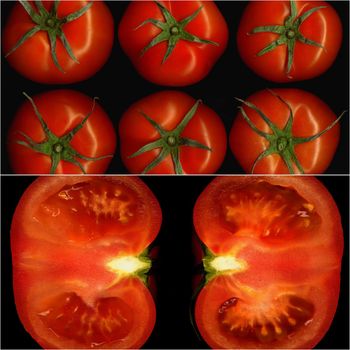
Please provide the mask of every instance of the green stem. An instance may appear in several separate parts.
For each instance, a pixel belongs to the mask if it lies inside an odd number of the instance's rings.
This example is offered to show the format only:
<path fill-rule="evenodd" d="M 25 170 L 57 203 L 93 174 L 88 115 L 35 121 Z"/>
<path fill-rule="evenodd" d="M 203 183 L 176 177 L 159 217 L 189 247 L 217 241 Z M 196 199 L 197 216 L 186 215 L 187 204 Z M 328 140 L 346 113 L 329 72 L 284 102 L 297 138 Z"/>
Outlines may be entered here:
<path fill-rule="evenodd" d="M 20 0 L 20 3 L 23 7 L 33 22 L 33 27 L 28 30 L 18 41 L 10 51 L 6 53 L 5 57 L 9 56 L 26 42 L 30 38 L 40 31 L 47 32 L 48 38 L 50 45 L 51 56 L 55 65 L 60 72 L 64 73 L 63 69 L 59 63 L 57 57 L 56 49 L 57 43 L 57 38 L 61 41 L 67 53 L 74 62 L 79 63 L 75 56 L 69 43 L 63 31 L 64 24 L 74 21 L 83 15 L 89 10 L 93 3 L 92 1 L 91 1 L 79 10 L 60 19 L 57 15 L 57 11 L 60 1 L 56 0 L 53 3 L 51 11 L 46 10 L 41 1 L 35 1 L 37 12 L 27 0 Z"/>

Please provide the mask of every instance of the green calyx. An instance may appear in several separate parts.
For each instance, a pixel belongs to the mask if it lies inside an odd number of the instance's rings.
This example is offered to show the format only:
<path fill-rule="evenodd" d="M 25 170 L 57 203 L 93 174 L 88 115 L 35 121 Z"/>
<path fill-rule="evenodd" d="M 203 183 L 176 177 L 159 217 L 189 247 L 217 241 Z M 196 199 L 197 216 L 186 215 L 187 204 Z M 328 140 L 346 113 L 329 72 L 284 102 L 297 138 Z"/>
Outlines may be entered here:
<path fill-rule="evenodd" d="M 195 12 L 184 19 L 177 21 L 172 15 L 169 10 L 158 1 L 154 1 L 158 7 L 162 14 L 164 18 L 164 22 L 156 19 L 151 18 L 146 20 L 134 29 L 136 30 L 145 25 L 149 23 L 152 24 L 158 28 L 161 29 L 161 33 L 154 38 L 141 52 L 141 57 L 151 48 L 162 42 L 167 41 L 167 50 L 163 58 L 162 63 L 164 63 L 171 54 L 179 40 L 185 40 L 185 41 L 203 44 L 209 44 L 219 46 L 219 44 L 215 42 L 208 40 L 202 39 L 198 37 L 187 32 L 185 29 L 188 24 L 195 19 L 202 9 L 200 6 Z"/>
<path fill-rule="evenodd" d="M 269 89 L 269 92 L 289 108 L 289 117 L 283 129 L 279 129 L 259 108 L 250 102 L 237 98 L 237 100 L 246 106 L 254 110 L 264 120 L 271 130 L 272 133 L 267 133 L 258 129 L 253 123 L 246 113 L 242 106 L 238 107 L 242 115 L 252 130 L 260 136 L 266 139 L 269 143 L 268 148 L 261 153 L 255 160 L 250 173 L 254 173 L 255 167 L 259 161 L 268 156 L 273 154 L 277 154 L 282 158 L 288 169 L 289 173 L 294 174 L 294 170 L 293 163 L 302 175 L 304 172 L 303 168 L 296 156 L 294 148 L 299 144 L 310 142 L 320 137 L 336 125 L 342 117 L 346 111 L 345 111 L 325 129 L 314 135 L 307 137 L 295 137 L 292 133 L 292 128 L 294 119 L 294 115 L 290 105 L 278 95 Z"/>
<path fill-rule="evenodd" d="M 45 141 L 38 143 L 36 142 L 23 132 L 19 131 L 20 134 L 24 137 L 25 141 L 16 141 L 16 143 L 31 149 L 36 152 L 48 155 L 51 159 L 51 164 L 50 173 L 54 174 L 60 161 L 63 160 L 71 163 L 77 166 L 85 174 L 85 170 L 82 165 L 76 158 L 88 161 L 97 161 L 103 159 L 112 157 L 114 155 L 108 155 L 100 157 L 87 157 L 77 152 L 70 144 L 70 143 L 74 136 L 84 125 L 92 113 L 95 107 L 95 100 L 98 98 L 94 98 L 92 108 L 89 114 L 76 126 L 71 130 L 62 136 L 59 137 L 52 133 L 37 108 L 32 98 L 25 93 L 23 93 L 24 95 L 30 102 L 45 134 Z"/>
<path fill-rule="evenodd" d="M 146 248 L 138 257 L 139 261 L 143 264 L 143 267 L 138 270 L 136 274 L 138 278 L 140 278 L 147 287 L 148 287 L 148 280 L 150 271 L 152 267 L 152 260 L 149 256 L 149 249 Z"/>
<path fill-rule="evenodd" d="M 65 72 L 60 65 L 57 58 L 56 50 L 57 38 L 59 38 L 71 59 L 77 63 L 79 63 L 75 56 L 63 31 L 64 24 L 74 21 L 86 13 L 92 5 L 94 3 L 90 2 L 79 10 L 62 18 L 58 18 L 57 11 L 60 1 L 56 0 L 53 2 L 52 9 L 49 11 L 43 6 L 42 1 L 34 1 L 37 9 L 33 8 L 29 1 L 21 0 L 19 1 L 32 20 L 34 25 L 28 32 L 24 34 L 16 44 L 6 55 L 6 57 L 10 55 L 26 41 L 40 31 L 46 31 L 50 42 L 51 54 L 55 66 L 63 73 Z"/>
<path fill-rule="evenodd" d="M 216 257 L 216 255 L 211 252 L 206 246 L 204 251 L 205 255 L 202 261 L 203 261 L 203 265 L 205 274 L 205 284 L 207 284 L 210 280 L 218 275 L 218 271 L 212 266 L 212 262 Z"/>
<path fill-rule="evenodd" d="M 191 108 L 175 129 L 168 131 L 164 129 L 150 117 L 140 110 L 140 114 L 158 131 L 160 137 L 158 140 L 148 143 L 128 157 L 132 158 L 154 149 L 161 149 L 161 150 L 157 157 L 149 164 L 145 168 L 142 172 L 144 174 L 148 172 L 161 162 L 169 155 L 171 156 L 176 174 L 184 174 L 180 160 L 180 147 L 185 146 L 194 147 L 206 150 L 211 151 L 209 147 L 202 144 L 195 140 L 182 137 L 181 135 L 187 125 L 195 114 L 201 101 L 199 99 Z"/>
<path fill-rule="evenodd" d="M 309 39 L 303 36 L 300 31 L 300 27 L 303 22 L 315 12 L 327 7 L 325 6 L 321 6 L 315 7 L 307 11 L 300 16 L 297 16 L 296 1 L 294 0 L 290 0 L 290 15 L 284 20 L 284 25 L 275 25 L 261 26 L 254 28 L 250 34 L 263 33 L 265 32 L 279 34 L 278 38 L 260 51 L 256 56 L 261 56 L 273 50 L 280 45 L 286 45 L 288 54 L 287 57 L 286 74 L 288 75 L 291 70 L 293 62 L 295 45 L 297 41 L 301 43 L 321 48 L 324 47 L 319 43 Z"/>

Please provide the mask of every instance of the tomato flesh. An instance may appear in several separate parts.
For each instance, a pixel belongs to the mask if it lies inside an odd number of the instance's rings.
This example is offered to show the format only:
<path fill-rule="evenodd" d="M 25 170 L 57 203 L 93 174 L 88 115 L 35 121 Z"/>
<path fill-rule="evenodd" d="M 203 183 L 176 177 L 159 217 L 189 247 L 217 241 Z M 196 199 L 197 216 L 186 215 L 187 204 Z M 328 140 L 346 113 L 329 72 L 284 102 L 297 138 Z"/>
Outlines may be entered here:
<path fill-rule="evenodd" d="M 143 270 L 150 268 L 150 261 L 141 254 L 154 239 L 159 229 L 161 217 L 159 205 L 150 190 L 137 178 L 110 177 L 42 177 L 33 183 L 25 193 L 18 206 L 13 220 L 11 232 L 15 302 L 19 316 L 26 329 L 40 345 L 47 348 L 138 348 L 148 339 L 155 322 L 155 305 L 151 294 L 140 278 Z"/>
<path fill-rule="evenodd" d="M 204 258 L 204 265 L 207 272 L 207 283 L 199 293 L 195 307 L 195 316 L 198 328 L 205 341 L 214 348 L 312 348 L 318 343 L 330 326 L 336 309 L 339 292 L 339 279 L 343 241 L 339 215 L 335 204 L 322 185 L 312 178 L 284 177 L 226 177 L 215 179 L 202 194 L 197 201 L 194 212 L 194 223 L 198 236 L 213 255 Z"/>

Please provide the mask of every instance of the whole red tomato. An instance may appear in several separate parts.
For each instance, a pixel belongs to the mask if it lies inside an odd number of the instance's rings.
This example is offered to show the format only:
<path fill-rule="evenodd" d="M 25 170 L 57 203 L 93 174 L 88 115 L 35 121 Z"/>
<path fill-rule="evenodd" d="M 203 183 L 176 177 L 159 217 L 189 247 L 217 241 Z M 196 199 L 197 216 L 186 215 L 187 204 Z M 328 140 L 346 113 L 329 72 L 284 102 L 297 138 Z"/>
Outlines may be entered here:
<path fill-rule="evenodd" d="M 37 82 L 51 84 L 60 84 L 71 83 L 87 79 L 96 73 L 106 62 L 111 52 L 114 36 L 114 23 L 113 18 L 107 6 L 101 1 L 23 1 L 15 4 L 5 26 L 2 37 L 3 41 L 3 50 L 10 65 L 23 76 Z"/>
<path fill-rule="evenodd" d="M 337 117 L 324 102 L 314 95 L 306 91 L 294 89 L 274 89 L 260 91 L 250 96 L 246 101 L 240 100 L 242 104 L 240 111 L 233 123 L 229 138 L 231 150 L 242 167 L 246 172 L 259 173 L 308 173 L 315 174 L 324 172 L 332 161 L 339 141 L 340 128 L 338 122 L 341 117 Z"/>
<path fill-rule="evenodd" d="M 158 202 L 152 193 L 142 181 L 134 177 L 57 177 L 40 177 L 29 187 L 21 198 L 14 215 L 11 228 L 11 244 L 13 268 L 13 280 L 16 308 L 23 326 L 41 346 L 48 349 L 97 348 L 139 348 L 144 344 L 151 333 L 155 323 L 156 313 L 154 302 L 150 292 L 145 285 L 146 273 L 149 269 L 152 261 L 143 253 L 157 235 L 161 222 L 161 212 Z"/>
<path fill-rule="evenodd" d="M 213 110 L 184 93 L 176 91 L 162 91 L 148 96 L 134 103 L 123 115 L 119 124 L 119 132 L 122 162 L 131 173 L 187 174 L 202 173 L 214 173 L 221 165 L 225 156 L 227 140 L 225 129 L 223 123 L 218 115 Z"/>
<path fill-rule="evenodd" d="M 137 70 L 145 79 L 157 84 L 171 86 L 183 86 L 193 84 L 203 79 L 210 71 L 215 63 L 225 50 L 228 39 L 228 29 L 224 19 L 213 1 L 132 1 L 128 7 L 120 23 L 118 33 L 121 46 L 130 59 Z"/>
<path fill-rule="evenodd" d="M 29 100 L 20 107 L 13 120 L 8 133 L 8 153 L 11 167 L 15 173 L 25 174 L 64 173 L 104 173 L 107 169 L 115 151 L 116 145 L 116 137 L 113 125 L 104 110 L 92 99 L 78 92 L 71 90 L 57 90 L 36 95 L 33 99 L 26 95 Z"/>
<path fill-rule="evenodd" d="M 341 22 L 336 12 L 329 3 L 322 1 L 304 1 L 286 0 L 284 1 L 251 1 L 247 6 L 242 17 L 237 34 L 237 43 L 239 52 L 244 62 L 257 74 L 268 80 L 279 82 L 299 81 L 316 77 L 325 72 L 333 63 L 339 50 L 342 39 L 342 27 Z"/>
<path fill-rule="evenodd" d="M 194 223 L 197 234 L 207 249 L 207 254 L 203 261 L 206 274 L 206 284 L 199 293 L 195 305 L 195 319 L 200 333 L 211 348 L 244 349 L 307 349 L 315 347 L 329 329 L 336 310 L 339 294 L 341 261 L 343 250 L 343 237 L 340 216 L 335 202 L 324 186 L 313 177 L 275 177 L 226 177 L 216 178 L 204 191 L 197 200 L 194 211 Z"/>

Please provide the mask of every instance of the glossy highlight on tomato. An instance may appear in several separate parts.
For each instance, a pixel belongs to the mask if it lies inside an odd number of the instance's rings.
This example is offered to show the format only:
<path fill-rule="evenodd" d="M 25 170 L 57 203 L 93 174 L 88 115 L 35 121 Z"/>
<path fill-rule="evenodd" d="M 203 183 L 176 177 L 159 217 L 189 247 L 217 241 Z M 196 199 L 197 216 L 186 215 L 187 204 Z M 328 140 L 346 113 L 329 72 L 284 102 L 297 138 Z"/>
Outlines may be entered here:
<path fill-rule="evenodd" d="M 28 100 L 21 105 L 14 117 L 8 133 L 7 145 L 9 158 L 12 170 L 16 173 L 23 174 L 43 174 L 54 173 L 58 174 L 85 173 L 99 174 L 106 171 L 115 151 L 116 145 L 116 135 L 112 124 L 108 116 L 102 108 L 96 101 L 81 93 L 73 90 L 54 90 L 34 96 L 32 100 L 27 94 L 26 96 Z"/>
<path fill-rule="evenodd" d="M 27 78 L 39 83 L 50 84 L 64 84 L 77 82 L 88 79 L 101 69 L 109 57 L 112 49 L 114 38 L 114 21 L 107 5 L 102 1 L 23 1 L 15 3 L 7 21 L 2 36 L 2 49 L 10 65 L 18 72 Z M 21 41 L 27 33 L 26 40 Z"/>
<path fill-rule="evenodd" d="M 226 151 L 227 135 L 222 120 L 214 111 L 199 100 L 195 100 L 187 94 L 177 91 L 163 91 L 145 97 L 131 105 L 123 115 L 119 123 L 119 132 L 122 162 L 131 173 L 180 174 L 210 174 L 218 170 L 224 159 Z"/>
<path fill-rule="evenodd" d="M 332 161 L 339 142 L 340 132 L 339 121 L 345 112 L 337 117 L 327 104 L 311 93 L 297 89 L 267 89 L 256 92 L 244 100 L 239 100 L 240 105 L 238 114 L 234 120 L 229 136 L 230 149 L 246 173 L 273 174 L 297 173 L 316 174 L 325 172 Z"/>
<path fill-rule="evenodd" d="M 11 228 L 11 245 L 13 268 L 13 280 L 16 308 L 21 321 L 28 333 L 44 348 L 140 348 L 150 335 L 155 324 L 156 312 L 152 295 L 145 284 L 151 263 L 146 253 L 147 248 L 157 235 L 161 222 L 161 212 L 158 202 L 147 186 L 137 177 L 58 177 L 40 177 L 30 185 L 20 200 L 14 215 Z"/>
<path fill-rule="evenodd" d="M 316 346 L 330 327 L 336 310 L 339 295 L 341 259 L 343 252 L 343 237 L 340 216 L 335 202 L 324 186 L 316 178 L 295 176 L 291 177 L 240 177 L 219 177 L 213 180 L 198 198 L 194 211 L 194 224 L 198 236 L 207 249 L 203 262 L 206 273 L 206 283 L 197 296 L 195 307 L 195 319 L 199 332 L 211 348 L 245 348 L 249 349 L 312 348 Z"/>
<path fill-rule="evenodd" d="M 169 86 L 184 86 L 196 83 L 207 76 L 216 62 L 226 49 L 228 38 L 228 29 L 224 18 L 213 1 L 167 1 L 132 1 L 125 12 L 119 25 L 118 34 L 121 46 L 141 76 L 154 83 Z"/>
<path fill-rule="evenodd" d="M 313 1 L 286 0 L 282 1 L 249 1 L 242 17 L 237 34 L 237 43 L 239 54 L 248 67 L 260 76 L 268 80 L 282 83 L 310 79 L 321 75 L 332 65 L 336 58 L 342 41 L 342 25 L 339 17 L 330 2 L 320 1 Z"/>

